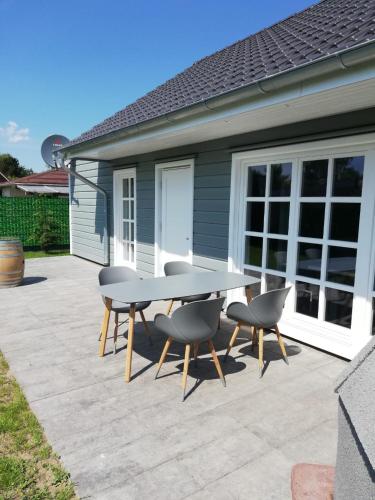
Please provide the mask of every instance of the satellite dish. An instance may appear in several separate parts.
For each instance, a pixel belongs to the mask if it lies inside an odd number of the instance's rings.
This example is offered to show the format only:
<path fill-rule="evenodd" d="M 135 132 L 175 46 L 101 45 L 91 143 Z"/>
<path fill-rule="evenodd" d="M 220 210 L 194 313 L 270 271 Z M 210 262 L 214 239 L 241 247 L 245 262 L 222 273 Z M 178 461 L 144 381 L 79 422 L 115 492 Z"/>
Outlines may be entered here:
<path fill-rule="evenodd" d="M 69 143 L 69 139 L 64 136 L 55 134 L 46 138 L 43 142 L 41 148 L 41 155 L 46 164 L 52 167 L 56 167 L 54 153 L 60 148 L 68 143 Z"/>

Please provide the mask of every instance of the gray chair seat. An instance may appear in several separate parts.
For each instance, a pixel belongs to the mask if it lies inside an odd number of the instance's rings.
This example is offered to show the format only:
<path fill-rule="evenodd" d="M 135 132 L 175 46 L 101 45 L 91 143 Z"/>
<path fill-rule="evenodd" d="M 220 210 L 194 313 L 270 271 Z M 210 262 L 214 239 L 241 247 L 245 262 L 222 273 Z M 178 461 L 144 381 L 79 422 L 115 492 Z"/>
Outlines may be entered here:
<path fill-rule="evenodd" d="M 183 303 L 188 303 L 197 301 L 206 300 L 210 297 L 211 294 L 209 293 L 207 294 L 193 295 L 189 296 L 181 297 L 173 300 L 178 300 L 182 302 Z"/>
<path fill-rule="evenodd" d="M 277 325 L 280 320 L 286 298 L 291 287 L 282 289 L 273 290 L 256 297 L 247 305 L 240 302 L 235 302 L 230 304 L 227 309 L 227 317 L 238 322 L 229 342 L 225 358 L 226 360 L 230 351 L 233 346 L 242 325 L 248 325 L 252 327 L 252 349 L 257 341 L 259 348 L 259 354 L 258 358 L 259 366 L 259 375 L 263 376 L 263 335 L 265 329 L 271 329 L 275 331 L 280 348 L 285 361 L 288 364 L 287 356 L 284 344 Z M 257 337 L 257 329 L 259 332 L 259 337 Z"/>
<path fill-rule="evenodd" d="M 129 313 L 130 309 L 130 304 L 123 303 L 118 301 L 112 301 L 112 305 L 111 310 L 118 313 Z M 150 306 L 151 302 L 149 301 L 147 302 L 142 302 L 136 303 L 135 307 L 135 311 L 138 312 L 138 311 L 142 311 L 148 307 Z"/>
<path fill-rule="evenodd" d="M 227 309 L 227 317 L 238 322 L 242 322 L 259 328 L 272 328 L 276 324 L 279 319 L 276 321 L 274 320 L 278 317 L 274 315 L 275 310 L 269 310 L 267 315 L 260 315 L 258 311 L 241 302 L 234 302 L 229 305 Z"/>
<path fill-rule="evenodd" d="M 98 276 L 100 286 L 103 285 L 139 280 L 140 279 L 134 270 L 125 266 L 112 266 L 101 269 Z M 130 312 L 130 304 L 124 303 L 117 301 L 112 301 L 111 309 L 115 314 L 114 346 L 114 355 L 116 352 L 116 345 L 118 334 L 118 330 L 120 325 L 119 320 L 119 314 L 125 313 L 125 314 Z M 140 313 L 141 318 L 145 328 L 145 331 L 149 338 L 150 343 L 152 344 L 151 335 L 143 311 L 145 309 L 152 303 L 148 301 L 146 302 L 140 302 L 135 304 L 135 311 Z M 105 297 L 102 297 L 104 303 L 106 303 Z M 102 334 L 101 332 L 99 340 L 100 340 Z"/>
<path fill-rule="evenodd" d="M 212 340 L 217 331 L 219 318 L 223 303 L 226 298 L 222 297 L 216 299 L 199 301 L 193 302 L 183 306 L 176 310 L 171 317 L 163 314 L 156 314 L 154 321 L 156 328 L 162 332 L 168 337 L 159 362 L 155 378 L 156 378 L 163 364 L 172 341 L 176 341 L 185 345 L 185 352 L 183 378 L 182 382 L 183 390 L 183 401 L 185 396 L 186 383 L 191 346 L 194 346 L 194 358 L 197 359 L 199 344 L 207 341 L 217 371 L 224 385 L 225 385 L 225 379 L 220 366 Z"/>
<path fill-rule="evenodd" d="M 164 271 L 166 276 L 170 276 L 182 274 L 195 273 L 199 272 L 195 267 L 188 263 L 184 261 L 173 261 L 165 264 L 164 267 Z M 170 297 L 171 302 L 167 314 L 169 314 L 175 301 L 181 301 L 183 306 L 184 303 L 190 303 L 203 300 L 207 300 L 212 295 L 210 293 L 202 294 L 189 296 L 177 297 Z"/>

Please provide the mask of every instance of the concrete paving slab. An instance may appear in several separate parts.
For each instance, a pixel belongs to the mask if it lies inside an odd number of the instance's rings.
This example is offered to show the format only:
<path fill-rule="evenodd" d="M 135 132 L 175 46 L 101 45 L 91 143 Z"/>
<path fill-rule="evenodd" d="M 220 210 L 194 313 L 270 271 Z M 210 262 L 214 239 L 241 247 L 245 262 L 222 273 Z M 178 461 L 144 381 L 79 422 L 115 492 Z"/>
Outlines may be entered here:
<path fill-rule="evenodd" d="M 184 349 L 174 344 L 159 377 L 154 381 L 155 369 L 165 339 L 154 330 L 151 347 L 139 321 L 136 327 L 133 362 L 134 381 L 124 384 L 127 324 L 122 325 L 117 354 L 113 356 L 113 322 L 110 329 L 105 358 L 98 358 L 98 335 L 104 307 L 97 289 L 97 275 L 101 266 L 70 256 L 27 260 L 25 286 L 0 291 L 0 312 L 4 325 L 0 333 L 0 346 L 52 445 L 70 471 L 79 496 L 100 499 L 173 499 L 188 498 L 243 499 L 289 499 L 291 466 L 298 461 L 334 463 L 336 442 L 336 397 L 333 392 L 333 381 L 346 362 L 286 338 L 286 346 L 291 366 L 286 366 L 281 357 L 274 336 L 266 335 L 265 356 L 267 363 L 263 379 L 258 378 L 257 351 L 252 352 L 247 331 L 242 330 L 227 362 L 223 363 L 226 346 L 234 324 L 223 317 L 222 327 L 214 341 L 228 383 L 225 389 L 219 381 L 206 347 L 202 348 L 198 368 L 190 366 L 188 382 L 189 398 L 181 404 L 181 375 Z M 165 301 L 154 304 L 144 312 L 151 328 L 154 313 L 167 310 Z"/>

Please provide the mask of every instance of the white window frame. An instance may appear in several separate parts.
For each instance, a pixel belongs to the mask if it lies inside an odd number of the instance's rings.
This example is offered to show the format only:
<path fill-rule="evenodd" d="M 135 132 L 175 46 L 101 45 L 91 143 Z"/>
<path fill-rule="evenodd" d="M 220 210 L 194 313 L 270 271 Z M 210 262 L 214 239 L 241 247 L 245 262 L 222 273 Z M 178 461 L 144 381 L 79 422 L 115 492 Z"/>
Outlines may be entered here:
<path fill-rule="evenodd" d="M 114 237 L 114 265 L 126 265 L 136 270 L 137 266 L 137 191 L 136 168 L 127 168 L 123 169 L 114 170 L 113 175 L 113 210 L 114 232 L 113 239 Z M 123 254 L 123 249 L 122 240 L 121 242 L 118 236 L 122 234 L 122 230 L 121 226 L 123 222 L 122 211 L 123 210 L 122 205 L 122 180 L 127 179 L 134 178 L 134 256 L 134 262 L 124 260 L 122 256 Z"/>
<path fill-rule="evenodd" d="M 289 237 L 287 263 L 286 286 L 293 284 L 295 273 L 293 269 L 296 261 L 297 241 L 301 239 L 297 235 L 299 216 L 297 212 L 301 174 L 301 162 L 305 160 L 358 155 L 365 156 L 361 214 L 358 237 L 356 277 L 355 288 L 349 287 L 348 291 L 354 292 L 352 323 L 351 329 L 346 328 L 302 315 L 294 312 L 295 296 L 294 286 L 287 300 L 281 325 L 285 334 L 300 340 L 351 359 L 369 339 L 372 311 L 370 288 L 373 284 L 375 265 L 375 258 L 370 257 L 375 248 L 375 233 L 373 238 L 368 235 L 373 233 L 375 209 L 375 134 L 365 134 L 354 136 L 237 153 L 232 155 L 232 167 L 230 213 L 228 270 L 241 273 L 244 260 L 244 234 L 246 210 L 245 183 L 246 167 L 250 164 L 260 164 L 292 161 L 296 165 L 298 174 L 292 176 L 290 204 Z M 235 291 L 229 294 L 229 300 L 244 300 L 242 292 Z M 340 197 L 341 202 L 350 202 L 356 199 Z M 324 269 L 322 269 L 322 279 L 318 282 L 323 285 Z M 335 284 L 330 282 L 326 285 L 335 289 Z M 279 275 L 276 271 L 269 270 L 269 274 Z M 329 196 L 320 198 L 328 203 Z M 337 288 L 344 290 L 345 285 L 337 285 Z M 373 273 L 368 273 L 371 261 Z M 327 242 L 327 234 L 324 234 L 323 242 Z M 354 247 L 349 242 L 342 245 Z M 305 281 L 313 283 L 313 279 L 309 278 Z M 301 276 L 298 280 L 303 281 Z M 265 231 L 265 236 L 269 236 Z"/>

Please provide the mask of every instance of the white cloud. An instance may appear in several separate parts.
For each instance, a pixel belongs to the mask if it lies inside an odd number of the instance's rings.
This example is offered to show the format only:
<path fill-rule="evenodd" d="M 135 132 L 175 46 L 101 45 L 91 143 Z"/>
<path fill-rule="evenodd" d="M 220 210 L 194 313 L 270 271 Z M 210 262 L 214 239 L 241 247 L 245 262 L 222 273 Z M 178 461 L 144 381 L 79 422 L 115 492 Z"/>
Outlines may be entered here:
<path fill-rule="evenodd" d="M 4 127 L 0 127 L 0 136 L 4 136 L 8 143 L 18 143 L 27 141 L 30 139 L 29 132 L 29 128 L 20 128 L 16 122 L 12 121 L 8 121 L 7 125 Z"/>

